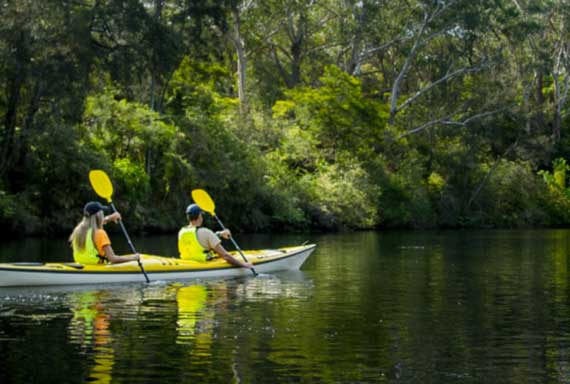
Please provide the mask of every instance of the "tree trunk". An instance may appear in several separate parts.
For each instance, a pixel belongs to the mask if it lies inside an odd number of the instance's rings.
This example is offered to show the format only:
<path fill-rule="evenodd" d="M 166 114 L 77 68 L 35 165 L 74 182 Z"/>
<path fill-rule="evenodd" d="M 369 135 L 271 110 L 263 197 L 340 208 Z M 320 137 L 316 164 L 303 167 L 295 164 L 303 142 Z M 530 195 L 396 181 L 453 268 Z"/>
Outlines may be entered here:
<path fill-rule="evenodd" d="M 155 96 L 157 79 L 156 73 L 157 71 L 156 67 L 156 63 L 159 59 L 153 50 L 151 66 L 150 92 L 149 105 L 152 110 L 157 110 L 156 100 Z M 154 13 L 154 18 L 156 23 L 160 22 L 162 15 L 162 11 L 164 4 L 164 0 L 155 0 L 154 4 L 155 8 Z"/>
<path fill-rule="evenodd" d="M 17 119 L 18 107 L 21 95 L 21 90 L 23 83 L 23 75 L 20 73 L 16 78 L 8 82 L 8 99 L 7 108 L 4 120 L 4 129 L 0 152 L 0 176 L 4 175 L 12 162 L 12 158 L 13 152 Z"/>
<path fill-rule="evenodd" d="M 302 49 L 303 39 L 302 36 L 300 38 L 292 43 L 291 50 L 292 55 L 291 70 L 291 80 L 289 84 L 289 88 L 293 88 L 297 85 L 301 83 L 301 71 Z"/>
<path fill-rule="evenodd" d="M 538 105 L 541 106 L 544 104 L 545 98 L 544 100 L 543 87 L 543 75 L 541 71 L 540 71 L 536 73 L 537 78 L 536 95 L 536 100 Z"/>
<path fill-rule="evenodd" d="M 236 49 L 237 59 L 238 95 L 240 106 L 240 112 L 243 116 L 248 113 L 248 105 L 246 87 L 246 76 L 247 60 L 244 42 L 241 33 L 241 21 L 239 8 L 235 7 L 231 10 L 234 17 L 233 33 L 230 34 L 230 39 Z"/>
<path fill-rule="evenodd" d="M 536 88 L 535 99 L 538 107 L 537 112 L 535 117 L 536 121 L 536 125 L 541 129 L 545 126 L 545 122 L 543 106 L 544 107 L 545 98 L 543 92 L 543 87 L 544 75 L 541 71 L 537 71 L 536 76 Z"/>
<path fill-rule="evenodd" d="M 555 89 L 555 106 L 553 126 L 553 130 L 552 134 L 556 142 L 559 142 L 561 137 L 561 121 L 562 109 L 566 102 L 568 95 L 569 88 L 570 76 L 565 75 L 563 84 L 562 85 L 557 72 L 553 74 Z"/>
<path fill-rule="evenodd" d="M 303 54 L 303 50 L 307 27 L 307 19 L 305 14 L 303 11 L 299 18 L 299 22 L 295 29 L 294 20 L 292 13 L 289 14 L 289 35 L 291 39 L 291 74 L 290 88 L 293 88 L 301 83 L 301 65 Z"/>
<path fill-rule="evenodd" d="M 237 59 L 238 91 L 238 96 L 240 104 L 240 112 L 243 114 L 247 114 L 248 110 L 248 105 L 246 89 L 246 72 L 247 60 L 244 47 L 242 42 L 238 43 L 240 44 L 236 44 Z"/>
<path fill-rule="evenodd" d="M 395 117 L 398 111 L 398 99 L 400 92 L 400 87 L 401 83 L 408 72 L 412 62 L 415 57 L 417 51 L 422 41 L 423 35 L 429 21 L 429 17 L 427 13 L 424 16 L 423 23 L 419 29 L 419 31 L 415 41 L 400 71 L 395 79 L 392 87 L 390 103 L 390 110 L 389 123 L 393 124 L 395 120 Z"/>
<path fill-rule="evenodd" d="M 289 72 L 286 70 L 284 65 L 280 61 L 277 51 L 273 45 L 272 47 L 272 54 L 274 61 L 283 80 L 289 89 L 293 88 L 301 83 L 301 72 L 302 62 L 304 54 L 307 23 L 306 15 L 302 13 L 297 24 L 295 23 L 293 10 L 289 9 L 287 11 L 287 22 L 286 29 L 290 44 L 287 50 L 283 47 L 282 52 L 290 59 Z"/>
<path fill-rule="evenodd" d="M 150 90 L 149 107 L 154 111 L 158 110 L 155 97 L 157 78 L 156 71 L 157 73 L 156 62 L 159 59 L 153 49 L 151 68 Z M 151 173 L 151 169 L 152 149 L 150 146 L 147 146 L 145 157 L 145 168 L 146 174 L 150 177 Z M 155 0 L 155 10 L 154 17 L 156 23 L 159 23 L 162 15 L 162 11 L 164 4 L 164 0 Z"/>

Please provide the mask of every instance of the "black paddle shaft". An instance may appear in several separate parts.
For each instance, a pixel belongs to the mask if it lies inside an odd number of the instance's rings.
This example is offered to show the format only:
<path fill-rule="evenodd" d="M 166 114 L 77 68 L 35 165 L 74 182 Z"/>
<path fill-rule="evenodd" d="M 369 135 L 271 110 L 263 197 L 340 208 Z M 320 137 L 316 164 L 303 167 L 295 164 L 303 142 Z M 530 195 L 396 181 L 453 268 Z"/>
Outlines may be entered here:
<path fill-rule="evenodd" d="M 127 232 L 122 220 L 119 220 L 119 223 L 122 230 L 126 238 L 131 250 L 135 255 L 137 252 Z M 139 266 L 145 278 L 147 283 L 151 283 L 148 277 L 140 260 L 137 260 Z M 113 203 L 111 202 L 110 204 L 113 210 L 113 212 L 117 212 L 117 211 Z"/>
<path fill-rule="evenodd" d="M 234 239 L 233 236 L 230 235 L 230 239 L 237 250 L 245 262 L 247 263 L 248 261 L 243 253 L 241 249 L 237 243 Z M 222 230 L 226 230 L 226 228 L 221 221 L 215 214 L 214 216 L 218 223 L 222 229 Z M 252 267 L 250 268 L 251 270 L 255 277 L 256 276 L 258 275 L 254 268 Z"/>

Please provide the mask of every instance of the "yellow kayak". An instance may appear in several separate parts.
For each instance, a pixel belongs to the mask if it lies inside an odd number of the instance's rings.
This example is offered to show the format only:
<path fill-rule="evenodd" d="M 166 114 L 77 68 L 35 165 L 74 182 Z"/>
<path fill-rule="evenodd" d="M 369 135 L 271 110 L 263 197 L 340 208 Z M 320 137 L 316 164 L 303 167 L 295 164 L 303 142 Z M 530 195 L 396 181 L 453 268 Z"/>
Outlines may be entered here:
<path fill-rule="evenodd" d="M 136 282 L 146 281 L 136 261 L 126 263 L 99 265 L 84 265 L 73 263 L 0 263 L 0 287 L 66 285 Z M 234 266 L 220 258 L 204 263 L 188 260 L 142 254 L 141 261 L 150 280 L 181 280 L 199 278 L 209 278 L 251 276 L 251 270 Z M 267 273 L 290 270 L 298 270 L 314 250 L 317 245 L 312 244 L 284 248 L 244 251 L 245 256 L 254 266 L 257 273 Z"/>

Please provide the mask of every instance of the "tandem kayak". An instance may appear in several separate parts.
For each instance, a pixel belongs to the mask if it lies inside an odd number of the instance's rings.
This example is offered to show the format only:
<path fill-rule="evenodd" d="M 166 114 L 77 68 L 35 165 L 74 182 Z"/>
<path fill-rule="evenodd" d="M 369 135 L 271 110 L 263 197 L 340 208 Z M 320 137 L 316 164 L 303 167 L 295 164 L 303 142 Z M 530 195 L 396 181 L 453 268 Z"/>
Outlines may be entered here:
<path fill-rule="evenodd" d="M 107 283 L 141 282 L 145 280 L 136 261 L 117 264 L 95 265 L 84 265 L 73 263 L 0 263 L 0 287 L 96 284 Z M 150 280 L 181 280 L 198 278 L 243 277 L 252 275 L 251 270 L 234 266 L 220 258 L 206 263 L 152 255 L 141 254 L 141 261 Z M 247 260 L 253 264 L 257 273 L 266 273 L 299 269 L 314 250 L 317 245 L 312 244 L 299 246 L 260 250 L 244 251 Z M 232 252 L 236 258 L 241 256 Z"/>

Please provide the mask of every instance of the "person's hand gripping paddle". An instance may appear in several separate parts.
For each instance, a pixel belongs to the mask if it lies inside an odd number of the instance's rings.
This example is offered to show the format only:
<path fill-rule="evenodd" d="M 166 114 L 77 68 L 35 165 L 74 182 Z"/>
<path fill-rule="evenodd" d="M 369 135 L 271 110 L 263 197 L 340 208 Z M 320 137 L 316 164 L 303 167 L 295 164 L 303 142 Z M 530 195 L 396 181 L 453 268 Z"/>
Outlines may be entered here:
<path fill-rule="evenodd" d="M 221 221 L 217 216 L 215 212 L 215 203 L 206 191 L 201 189 L 194 189 L 191 193 L 193 199 L 196 204 L 203 210 L 207 212 L 216 219 L 222 230 L 226 230 L 226 228 Z M 230 234 L 230 239 L 234 246 L 241 256 L 246 263 L 248 262 L 240 247 Z M 258 275 L 254 268 L 252 266 L 251 270 L 254 276 Z"/>
<path fill-rule="evenodd" d="M 117 211 L 112 201 L 113 190 L 113 186 L 108 176 L 104 171 L 100 170 L 92 170 L 89 174 L 89 179 L 92 186 L 96 193 L 101 197 L 107 200 L 112 208 L 113 212 L 117 212 Z M 132 251 L 134 254 L 138 253 L 135 248 L 127 232 L 122 220 L 120 220 L 119 223 L 122 230 Z M 139 266 L 145 278 L 147 283 L 151 282 L 150 281 L 140 260 L 137 260 Z"/>

